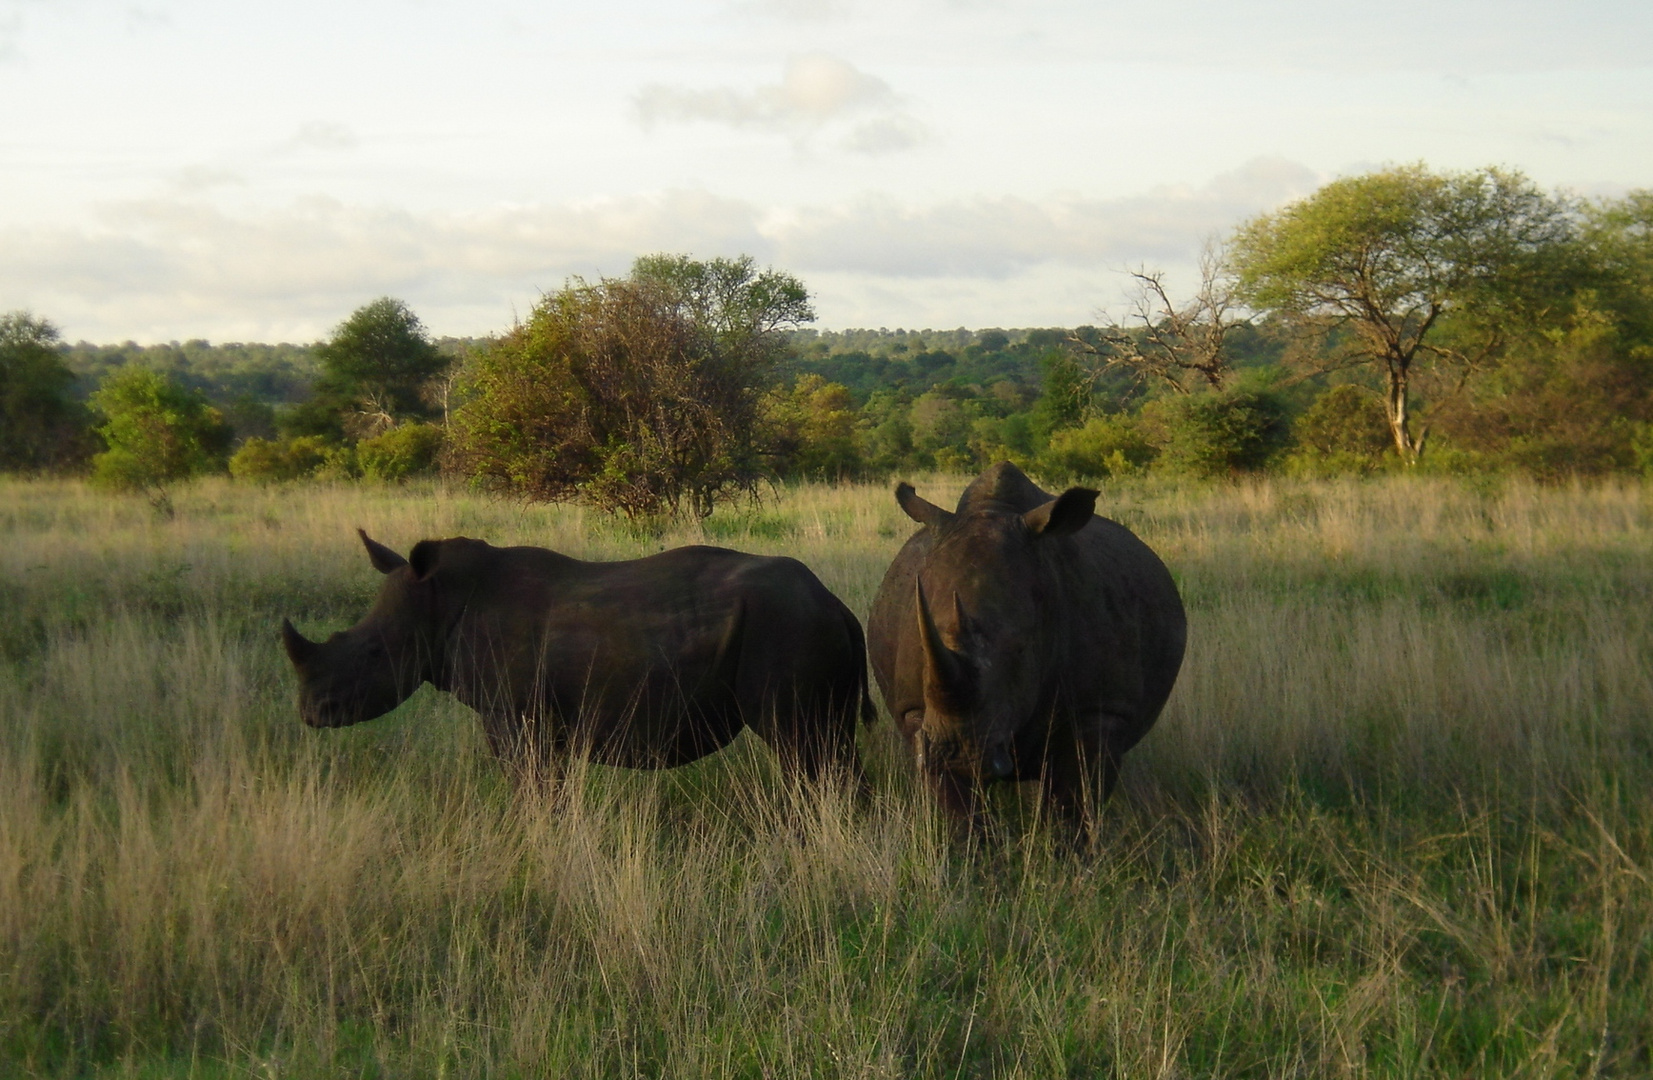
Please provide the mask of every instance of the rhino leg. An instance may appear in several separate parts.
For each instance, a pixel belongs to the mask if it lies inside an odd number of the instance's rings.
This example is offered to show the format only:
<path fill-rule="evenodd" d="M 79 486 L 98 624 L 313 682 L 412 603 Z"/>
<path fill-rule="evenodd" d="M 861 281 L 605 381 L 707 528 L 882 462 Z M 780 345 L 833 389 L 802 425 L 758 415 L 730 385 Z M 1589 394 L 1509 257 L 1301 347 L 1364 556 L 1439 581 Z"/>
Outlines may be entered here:
<path fill-rule="evenodd" d="M 512 712 L 486 712 L 482 717 L 484 729 L 492 753 L 519 789 L 550 797 L 557 797 L 567 751 L 565 740 L 559 737 L 558 724 L 548 723 L 531 713 Z"/>
<path fill-rule="evenodd" d="M 814 784 L 830 774 L 840 776 L 852 783 L 864 794 L 871 794 L 854 740 L 860 705 L 857 694 L 835 694 L 804 695 L 772 702 L 764 710 L 767 721 L 752 726 L 777 754 L 786 773 Z"/>
<path fill-rule="evenodd" d="M 1110 723 L 1081 723 L 1079 732 L 1054 740 L 1050 746 L 1042 776 L 1043 792 L 1047 807 L 1053 816 L 1067 823 L 1075 832 L 1075 838 L 1081 846 L 1087 846 L 1094 839 L 1098 815 L 1117 784 L 1121 755 L 1107 738 L 1094 735 L 1097 730 L 1108 731 Z"/>

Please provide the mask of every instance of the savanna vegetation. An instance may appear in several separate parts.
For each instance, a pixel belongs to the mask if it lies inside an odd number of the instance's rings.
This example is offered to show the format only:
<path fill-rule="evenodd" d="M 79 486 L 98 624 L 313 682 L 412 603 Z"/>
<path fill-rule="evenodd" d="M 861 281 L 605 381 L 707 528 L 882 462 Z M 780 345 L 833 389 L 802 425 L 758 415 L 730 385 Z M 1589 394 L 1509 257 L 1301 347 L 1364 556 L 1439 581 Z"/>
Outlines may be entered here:
<path fill-rule="evenodd" d="M 1653 1073 L 1653 561 L 1653 195 L 1583 202 L 1499 170 L 1443 175 L 1415 165 L 1340 180 L 1220 241 L 1187 297 L 1144 268 L 1135 310 L 1092 326 L 1012 330 L 816 332 L 804 283 L 749 260 L 646 256 L 621 278 L 571 282 L 489 340 L 435 339 L 405 302 L 380 297 L 311 345 L 67 345 L 41 316 L 0 316 L 0 646 L 0 1074 L 55 1077 L 750 1076 L 1629 1076 Z M 885 482 L 898 472 L 945 506 L 979 467 L 1008 457 L 1051 487 L 1079 478 L 1104 489 L 1098 510 L 1133 527 L 1171 566 L 1190 610 L 1189 656 L 1165 716 L 1131 757 L 1094 849 L 1075 853 L 1026 791 L 997 790 L 995 835 L 959 840 L 929 810 L 887 717 L 861 733 L 874 793 L 787 788 L 756 741 L 667 774 L 584 768 L 553 799 L 513 788 L 489 758 L 473 717 L 428 688 L 387 718 L 340 732 L 303 729 L 276 629 L 285 616 L 314 638 L 358 619 L 379 585 L 353 534 L 360 525 L 394 546 L 457 533 L 611 559 L 696 541 L 799 557 L 861 616 L 911 525 Z"/>
<path fill-rule="evenodd" d="M 407 304 L 386 296 L 361 307 L 316 345 L 63 346 L 48 321 L 14 312 L 0 329 L 0 404 L 12 418 L 0 436 L 1 465 L 12 471 L 71 471 L 103 452 L 97 474 L 112 485 L 147 490 L 163 508 L 166 482 L 224 470 L 243 482 L 362 479 L 390 483 L 441 471 L 482 488 L 529 498 L 573 499 L 638 520 L 709 513 L 718 500 L 754 497 L 766 481 L 886 478 L 899 471 L 974 471 L 1003 458 L 1054 480 L 1158 475 L 1208 479 L 1263 475 L 1333 476 L 1391 471 L 1567 477 L 1645 474 L 1653 458 L 1653 194 L 1592 201 L 1540 190 L 1522 175 L 1497 168 L 1442 174 L 1414 164 L 1341 179 L 1214 242 L 1186 296 L 1156 270 L 1138 269 L 1133 307 L 1097 325 L 1019 330 L 815 331 L 808 288 L 793 275 L 738 258 L 641 257 L 624 277 L 572 281 L 540 301 L 524 323 L 486 340 L 434 340 Z M 151 387 L 145 452 L 131 452 L 130 394 L 109 386 L 142 366 L 171 388 Z M 163 395 L 177 423 L 155 425 Z"/>
<path fill-rule="evenodd" d="M 1130 758 L 1095 851 L 1074 855 L 1013 789 L 999 790 L 996 838 L 960 844 L 926 808 L 886 717 L 861 734 L 876 791 L 865 807 L 843 792 L 786 790 L 766 749 L 744 737 L 728 753 L 664 775 L 589 768 L 554 802 L 514 792 L 489 759 L 473 717 L 428 689 L 387 718 L 340 732 L 303 729 L 276 629 L 284 615 L 315 637 L 357 619 L 379 583 L 352 533 L 361 524 L 392 544 L 459 532 L 611 559 L 697 539 L 801 557 L 862 615 L 909 523 L 882 485 L 801 486 L 752 511 L 722 510 L 650 538 L 593 511 L 482 498 L 458 486 L 317 484 L 303 493 L 212 478 L 176 488 L 172 516 L 77 481 L 0 481 L 0 997 L 0 1073 L 23 1076 L 1631 1076 L 1653 1070 L 1653 638 L 1647 625 L 1653 492 L 1636 480 L 1559 485 L 1405 475 L 1376 480 L 1259 479 L 1215 487 L 1143 478 L 1108 484 L 1101 509 L 1135 528 L 1174 568 L 1191 611 L 1190 657 L 1165 716 Z M 963 478 L 932 477 L 920 489 L 946 502 Z"/>

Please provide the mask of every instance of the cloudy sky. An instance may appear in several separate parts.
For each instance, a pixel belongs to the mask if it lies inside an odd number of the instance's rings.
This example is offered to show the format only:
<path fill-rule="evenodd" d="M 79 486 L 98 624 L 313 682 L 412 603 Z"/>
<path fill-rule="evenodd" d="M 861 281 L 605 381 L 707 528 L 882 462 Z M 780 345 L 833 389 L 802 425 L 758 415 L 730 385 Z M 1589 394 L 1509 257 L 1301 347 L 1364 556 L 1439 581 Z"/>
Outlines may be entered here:
<path fill-rule="evenodd" d="M 500 331 L 571 275 L 623 274 L 638 253 L 741 254 L 798 274 L 814 291 L 823 328 L 1074 325 L 1119 302 L 1125 267 L 1187 270 L 1204 240 L 1339 175 L 1419 159 L 1439 169 L 1510 165 L 1546 186 L 1607 195 L 1653 184 L 1653 3 L 1612 0 L 1250 0 L 613 0 L 609 1 L 287 0 L 280 4 L 0 0 L 0 311 L 25 307 L 56 322 L 70 340 L 312 340 L 376 295 L 405 298 L 438 335 Z"/>

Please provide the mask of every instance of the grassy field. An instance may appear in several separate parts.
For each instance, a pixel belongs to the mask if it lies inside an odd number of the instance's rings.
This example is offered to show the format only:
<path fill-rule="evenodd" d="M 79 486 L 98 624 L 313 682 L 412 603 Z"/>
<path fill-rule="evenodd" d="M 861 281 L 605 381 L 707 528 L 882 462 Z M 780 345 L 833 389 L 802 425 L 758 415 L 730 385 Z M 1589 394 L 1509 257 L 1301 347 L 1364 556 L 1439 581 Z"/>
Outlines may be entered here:
<path fill-rule="evenodd" d="M 488 758 L 472 715 L 427 688 L 391 717 L 342 732 L 303 729 L 276 629 L 285 614 L 313 637 L 356 621 L 379 584 L 352 534 L 358 524 L 401 551 L 423 537 L 464 534 L 609 559 L 699 540 L 799 556 L 861 614 L 910 525 L 884 487 L 802 488 L 662 540 L 631 536 L 572 508 L 525 508 L 440 489 L 190 487 L 174 493 L 175 517 L 71 483 L 0 481 L 0 1075 L 130 1077 L 909 1077 L 1646 1076 L 1653 1068 L 1653 490 L 1635 484 L 1566 488 L 1393 479 L 1380 482 L 1109 489 L 1099 508 L 1137 530 L 1175 571 L 1190 609 L 1191 641 L 1182 679 L 1160 724 L 1131 756 L 1093 856 L 1067 854 L 1009 788 L 995 801 L 1005 837 L 974 849 L 953 843 L 917 793 L 887 719 L 862 734 L 877 796 L 862 809 L 838 791 L 799 796 L 776 783 L 768 751 L 744 738 L 727 754 L 669 774 L 584 770 L 559 810 L 516 796 Z M 964 481 L 936 479 L 919 489 L 947 505 Z"/>

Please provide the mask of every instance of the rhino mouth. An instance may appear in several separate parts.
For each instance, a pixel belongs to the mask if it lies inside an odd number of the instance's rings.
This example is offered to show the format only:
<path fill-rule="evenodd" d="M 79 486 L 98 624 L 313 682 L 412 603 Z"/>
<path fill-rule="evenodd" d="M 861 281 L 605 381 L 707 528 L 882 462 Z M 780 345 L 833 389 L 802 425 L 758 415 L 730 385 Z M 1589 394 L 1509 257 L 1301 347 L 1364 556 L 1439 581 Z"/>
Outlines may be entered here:
<path fill-rule="evenodd" d="M 937 775 L 948 773 L 969 776 L 982 781 L 1007 780 L 1016 778 L 1018 770 L 1014 749 L 1008 743 L 982 747 L 968 745 L 962 739 L 934 738 L 921 731 L 916 735 L 919 764 L 922 770 Z"/>

